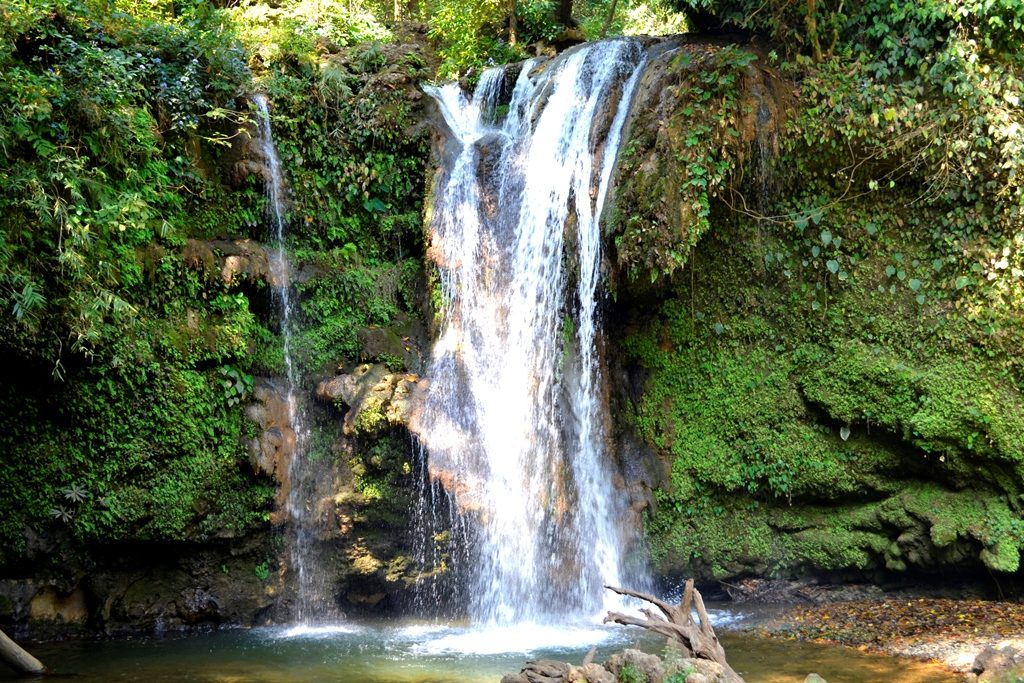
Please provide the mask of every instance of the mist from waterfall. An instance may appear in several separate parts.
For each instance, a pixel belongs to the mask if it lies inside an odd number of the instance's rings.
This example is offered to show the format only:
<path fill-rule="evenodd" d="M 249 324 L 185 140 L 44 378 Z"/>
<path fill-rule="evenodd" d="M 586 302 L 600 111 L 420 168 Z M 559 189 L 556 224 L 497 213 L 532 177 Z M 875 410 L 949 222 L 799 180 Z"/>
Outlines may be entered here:
<path fill-rule="evenodd" d="M 427 452 L 426 475 L 430 477 L 423 516 L 435 515 L 441 489 L 449 502 L 448 533 L 457 536 L 443 560 L 459 574 L 473 621 L 499 624 L 558 620 L 597 613 L 607 599 L 602 585 L 623 582 L 628 530 L 621 528 L 626 502 L 614 483 L 620 476 L 608 449 L 608 409 L 602 369 L 603 338 L 600 330 L 602 214 L 632 94 L 643 69 L 646 51 L 637 40 L 612 40 L 581 46 L 551 61 L 528 60 L 517 72 L 503 67 L 486 71 L 469 99 L 457 84 L 424 88 L 437 102 L 451 136 L 433 200 L 429 255 L 438 266 L 444 305 L 440 334 L 432 352 L 429 393 L 419 433 Z"/>

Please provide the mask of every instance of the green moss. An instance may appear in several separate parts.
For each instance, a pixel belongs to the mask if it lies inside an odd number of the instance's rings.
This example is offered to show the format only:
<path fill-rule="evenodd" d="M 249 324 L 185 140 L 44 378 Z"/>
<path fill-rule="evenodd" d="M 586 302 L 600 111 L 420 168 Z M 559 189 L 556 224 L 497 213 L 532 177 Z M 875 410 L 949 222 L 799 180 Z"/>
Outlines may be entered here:
<path fill-rule="evenodd" d="M 633 419 L 640 434 L 659 449 L 672 455 L 672 491 L 695 487 L 700 490 L 739 491 L 776 498 L 807 496 L 833 499 L 884 485 L 876 475 L 896 466 L 896 455 L 885 445 L 861 438 L 842 439 L 838 430 L 819 422 L 807 408 L 794 376 L 798 369 L 796 359 L 785 353 L 740 346 L 722 338 L 735 334 L 732 328 L 716 331 L 721 323 L 704 323 L 698 327 L 705 337 L 700 343 L 686 313 L 667 305 L 665 325 L 637 333 L 626 340 L 625 346 L 630 357 L 655 369 Z M 667 332 L 670 339 L 681 338 L 678 346 L 655 339 Z"/>
<path fill-rule="evenodd" d="M 866 427 L 872 424 L 899 435 L 924 451 L 954 458 L 966 452 L 1020 464 L 1024 453 L 1024 443 L 1019 436 L 1024 430 L 1024 413 L 1021 409 L 1019 393 L 990 377 L 984 364 L 969 359 L 933 358 L 927 364 L 873 350 L 861 341 L 846 342 L 831 352 L 816 346 L 801 347 L 795 356 L 808 370 L 800 375 L 800 387 L 809 401 L 819 405 L 834 419 L 849 424 L 860 423 Z"/>
<path fill-rule="evenodd" d="M 920 373 L 900 359 L 884 355 L 859 341 L 842 340 L 833 351 L 814 345 L 802 346 L 793 354 L 804 370 L 800 375 L 800 389 L 808 400 L 822 406 L 833 419 L 850 424 L 856 423 L 871 424 L 900 434 L 905 426 L 900 422 L 915 412 L 919 403 L 919 389 Z"/>
<path fill-rule="evenodd" d="M 816 504 L 777 505 L 761 503 L 745 495 L 710 495 L 681 499 L 660 495 L 657 510 L 648 520 L 647 528 L 655 566 L 662 572 L 689 572 L 718 577 L 753 571 L 766 574 L 829 570 L 869 570 L 882 567 L 892 570 L 925 569 L 947 562 L 979 562 L 996 571 L 1017 571 L 1024 540 L 1021 521 L 1003 497 L 976 491 L 950 491 L 931 484 L 911 484 L 882 501 L 824 507 Z"/>
<path fill-rule="evenodd" d="M 820 570 L 935 569 L 949 563 L 1015 572 L 1019 565 L 1022 520 L 1014 504 L 1023 490 L 1021 383 L 1004 356 L 963 341 L 977 338 L 978 329 L 964 319 L 947 319 L 941 307 L 922 306 L 906 282 L 915 277 L 922 283 L 938 245 L 923 244 L 910 227 L 883 235 L 866 229 L 876 208 L 851 204 L 848 225 L 798 229 L 760 224 L 756 228 L 743 220 L 721 222 L 697 244 L 695 272 L 684 272 L 660 300 L 642 299 L 616 341 L 627 363 L 646 369 L 644 389 L 628 414 L 629 425 L 667 461 L 669 474 L 646 528 L 657 568 L 668 573 L 688 568 L 712 576 L 746 572 L 791 573 Z M 824 264 L 827 257 L 842 263 L 842 280 Z"/>

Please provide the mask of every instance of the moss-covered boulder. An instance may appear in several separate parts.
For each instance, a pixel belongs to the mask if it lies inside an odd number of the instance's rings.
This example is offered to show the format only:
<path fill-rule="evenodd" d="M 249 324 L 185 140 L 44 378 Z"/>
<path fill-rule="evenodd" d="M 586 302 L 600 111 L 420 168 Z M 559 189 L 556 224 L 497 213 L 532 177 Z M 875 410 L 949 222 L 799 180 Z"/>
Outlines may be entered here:
<path fill-rule="evenodd" d="M 830 75 L 787 86 L 752 51 L 684 46 L 656 72 L 666 91 L 637 94 L 659 104 L 636 115 L 620 169 L 613 247 L 626 276 L 617 281 L 609 328 L 618 368 L 618 430 L 656 450 L 665 472 L 646 520 L 650 546 L 657 571 L 707 576 L 821 574 L 868 577 L 888 572 L 1018 571 L 1024 539 L 1024 376 L 1020 349 L 1024 347 L 1019 302 L 1024 293 L 1017 223 L 999 208 L 987 213 L 956 193 L 922 196 L 932 180 L 910 171 L 886 189 L 873 178 L 890 171 L 866 158 L 856 170 L 843 165 L 861 142 L 830 146 L 802 134 L 822 113 L 811 97 L 827 98 Z M 757 135 L 762 120 L 780 137 L 774 148 Z M 761 118 L 759 102 L 791 108 Z M 851 193 L 851 173 L 873 192 Z"/>

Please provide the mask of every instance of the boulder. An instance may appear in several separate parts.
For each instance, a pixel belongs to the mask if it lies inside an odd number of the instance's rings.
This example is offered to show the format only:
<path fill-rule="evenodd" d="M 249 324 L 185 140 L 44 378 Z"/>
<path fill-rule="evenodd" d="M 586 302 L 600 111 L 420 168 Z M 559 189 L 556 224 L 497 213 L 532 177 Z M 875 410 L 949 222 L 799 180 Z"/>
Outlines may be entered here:
<path fill-rule="evenodd" d="M 316 393 L 321 399 L 348 407 L 343 422 L 343 432 L 348 435 L 377 433 L 388 427 L 404 426 L 415 433 L 426 395 L 427 381 L 413 374 L 391 373 L 383 364 L 362 364 L 350 373 L 337 375 L 321 382 Z"/>
<path fill-rule="evenodd" d="M 1009 683 L 1013 681 L 1024 680 L 1024 649 L 1015 643 L 1003 643 L 999 647 L 990 645 L 977 655 L 970 671 L 976 675 L 978 683 Z"/>
<path fill-rule="evenodd" d="M 650 681 L 661 681 L 664 677 L 664 671 L 662 661 L 657 655 L 648 654 L 635 649 L 627 649 L 620 653 L 613 654 L 605 663 L 605 667 L 618 679 L 621 675 L 623 668 L 630 667 L 640 672 L 643 676 L 643 680 Z"/>
<path fill-rule="evenodd" d="M 690 681 L 690 677 L 697 677 L 696 683 L 700 683 L 701 676 L 706 683 L 716 683 L 721 680 L 724 670 L 722 666 L 716 662 L 704 659 L 688 658 L 682 660 L 681 666 L 671 666 L 666 669 L 665 673 L 666 677 L 670 676 L 677 670 L 681 671 L 685 670 L 690 672 L 686 679 L 687 683 L 694 683 L 694 681 Z"/>
<path fill-rule="evenodd" d="M 425 333 L 422 322 L 415 316 L 400 312 L 388 326 L 373 326 L 361 329 L 357 333 L 360 349 L 360 359 L 366 362 L 378 362 L 387 363 L 392 369 L 396 369 L 396 363 L 400 361 L 402 369 L 415 373 L 421 372 L 424 365 L 424 345 Z"/>
<path fill-rule="evenodd" d="M 617 683 L 616 676 L 599 664 L 593 663 L 586 663 L 578 667 L 572 667 L 569 672 L 567 679 L 570 683 Z"/>

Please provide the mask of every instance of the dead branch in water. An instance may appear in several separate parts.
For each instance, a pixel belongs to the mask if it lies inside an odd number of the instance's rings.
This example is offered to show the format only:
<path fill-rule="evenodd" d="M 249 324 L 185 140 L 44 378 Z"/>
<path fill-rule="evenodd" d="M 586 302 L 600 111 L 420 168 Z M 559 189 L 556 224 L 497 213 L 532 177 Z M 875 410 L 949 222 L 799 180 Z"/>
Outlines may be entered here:
<path fill-rule="evenodd" d="M 22 648 L 0 630 L 0 660 L 19 673 L 31 675 L 41 675 L 46 673 L 46 669 L 41 662 Z"/>
<path fill-rule="evenodd" d="M 744 679 L 729 666 L 723 649 L 712 626 L 701 595 L 690 578 L 686 583 L 682 602 L 676 607 L 650 595 L 629 589 L 610 586 L 604 586 L 618 594 L 637 598 L 656 606 L 662 614 L 657 614 L 649 609 L 640 609 L 645 618 L 610 611 L 604 619 L 604 623 L 612 622 L 624 625 L 635 625 L 665 636 L 682 647 L 689 657 L 709 660 L 718 663 L 723 669 L 722 680 L 728 683 L 744 683 Z M 697 621 L 692 617 L 694 608 L 697 613 Z"/>

